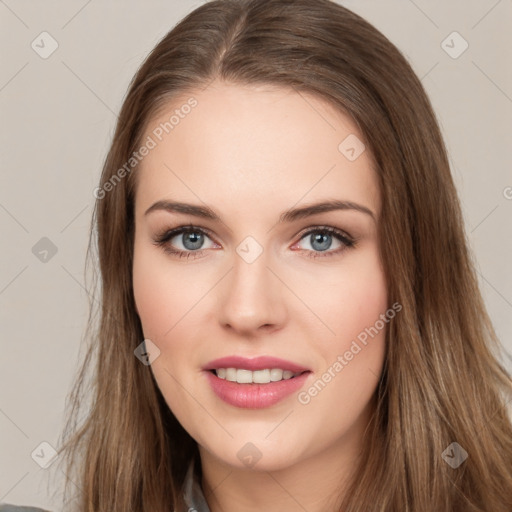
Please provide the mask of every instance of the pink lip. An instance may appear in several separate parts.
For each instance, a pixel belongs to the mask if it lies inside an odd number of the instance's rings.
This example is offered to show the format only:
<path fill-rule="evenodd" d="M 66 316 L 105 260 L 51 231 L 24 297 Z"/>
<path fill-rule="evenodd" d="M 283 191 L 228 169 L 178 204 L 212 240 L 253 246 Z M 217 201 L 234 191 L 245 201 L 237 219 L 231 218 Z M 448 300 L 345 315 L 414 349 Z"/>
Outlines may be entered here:
<path fill-rule="evenodd" d="M 289 395 L 299 390 L 304 384 L 311 372 L 308 371 L 296 377 L 285 380 L 263 384 L 249 383 L 251 384 L 241 384 L 217 377 L 215 373 L 210 371 L 204 371 L 211 387 L 217 396 L 225 402 L 235 407 L 257 409 L 268 407 L 275 404 Z"/>
<path fill-rule="evenodd" d="M 238 356 L 230 356 L 213 360 L 203 367 L 203 370 L 213 370 L 221 368 L 231 368 L 244 369 L 254 371 L 265 369 L 279 368 L 279 369 L 291 371 L 295 373 L 309 371 L 310 370 L 295 363 L 278 358 L 266 356 L 262 356 L 250 359 Z"/>

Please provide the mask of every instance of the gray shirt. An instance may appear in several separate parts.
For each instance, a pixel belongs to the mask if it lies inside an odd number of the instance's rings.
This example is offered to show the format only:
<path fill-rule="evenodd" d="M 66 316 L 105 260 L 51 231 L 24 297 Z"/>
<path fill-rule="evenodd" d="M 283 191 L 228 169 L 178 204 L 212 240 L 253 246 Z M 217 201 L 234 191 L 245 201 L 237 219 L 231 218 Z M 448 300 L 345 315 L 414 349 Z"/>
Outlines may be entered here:
<path fill-rule="evenodd" d="M 189 466 L 185 480 L 183 490 L 184 488 L 184 499 L 189 508 L 185 512 L 210 512 L 209 508 L 199 482 L 194 473 L 194 461 L 192 461 Z"/>

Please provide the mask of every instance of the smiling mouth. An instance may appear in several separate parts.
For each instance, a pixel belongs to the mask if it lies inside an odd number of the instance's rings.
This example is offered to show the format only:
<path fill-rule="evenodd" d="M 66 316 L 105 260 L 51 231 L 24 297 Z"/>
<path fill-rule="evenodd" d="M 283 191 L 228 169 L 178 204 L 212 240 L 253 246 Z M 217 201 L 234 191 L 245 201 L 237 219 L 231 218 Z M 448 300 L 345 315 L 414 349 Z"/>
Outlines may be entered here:
<path fill-rule="evenodd" d="M 311 373 L 308 370 L 300 372 L 293 372 L 289 370 L 284 370 L 277 368 L 271 368 L 253 371 L 244 369 L 230 368 L 219 368 L 215 369 L 209 370 L 212 374 L 221 379 L 235 383 L 242 384 L 267 384 L 280 381 L 293 379 L 305 373 Z"/>
<path fill-rule="evenodd" d="M 309 370 L 303 370 L 290 374 L 279 368 L 264 369 L 252 371 L 244 369 L 231 368 L 206 369 L 204 373 L 213 392 L 224 402 L 234 407 L 246 409 L 264 409 L 272 406 L 285 399 L 302 388 L 306 383 L 313 372 Z M 271 372 L 274 380 L 270 379 Z"/>

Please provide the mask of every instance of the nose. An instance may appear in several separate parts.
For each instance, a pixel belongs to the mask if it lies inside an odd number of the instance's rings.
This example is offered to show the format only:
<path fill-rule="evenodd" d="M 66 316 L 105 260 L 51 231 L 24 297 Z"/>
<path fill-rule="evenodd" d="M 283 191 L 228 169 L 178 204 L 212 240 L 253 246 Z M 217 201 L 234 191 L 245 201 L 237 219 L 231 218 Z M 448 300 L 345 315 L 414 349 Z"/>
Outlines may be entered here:
<path fill-rule="evenodd" d="M 263 332 L 269 333 L 281 329 L 284 324 L 286 316 L 286 309 L 283 296 L 286 292 L 286 287 L 276 274 L 269 266 L 265 251 L 254 261 L 250 264 L 237 254 L 235 254 L 232 268 L 219 287 L 217 306 L 218 310 L 217 314 L 219 322 L 224 329 L 229 329 L 240 335 L 249 336 L 255 336 Z"/>

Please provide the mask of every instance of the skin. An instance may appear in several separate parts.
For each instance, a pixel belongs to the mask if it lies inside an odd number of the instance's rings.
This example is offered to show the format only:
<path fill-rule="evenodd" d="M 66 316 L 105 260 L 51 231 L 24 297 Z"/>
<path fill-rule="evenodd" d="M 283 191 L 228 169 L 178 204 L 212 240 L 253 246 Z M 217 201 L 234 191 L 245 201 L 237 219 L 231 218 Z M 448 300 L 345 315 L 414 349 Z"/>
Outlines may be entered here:
<path fill-rule="evenodd" d="M 202 487 L 212 512 L 335 510 L 334 497 L 339 495 L 358 458 L 384 360 L 386 326 L 337 373 L 331 368 L 361 332 L 389 308 L 377 237 L 381 199 L 369 149 L 351 162 L 337 148 L 350 133 L 363 139 L 352 120 L 314 96 L 269 86 L 241 86 L 215 81 L 203 90 L 174 99 L 160 116 L 150 121 L 144 139 L 192 96 L 199 103 L 141 162 L 135 205 L 135 235 L 133 277 L 134 294 L 145 337 L 157 345 L 161 353 L 150 366 L 165 400 L 182 425 L 198 443 L 203 471 Z M 299 402 L 295 393 L 266 409 L 243 409 L 224 403 L 211 389 L 201 368 L 213 359 L 230 355 L 253 357 L 267 354 L 289 360 L 313 370 L 301 391 L 306 390 L 330 368 L 335 377 L 306 405 Z M 171 255 L 152 242 L 161 232 L 189 224 L 210 230 L 213 236 L 206 235 L 199 255 L 187 259 Z M 370 209 L 376 218 L 354 210 L 336 210 L 278 225 L 279 215 L 290 208 L 331 199 L 352 201 Z M 209 206 L 221 217 L 222 223 L 159 209 L 144 215 L 149 206 L 162 199 Z M 334 237 L 324 253 L 305 231 L 326 226 L 337 228 L 357 239 L 356 245 L 348 248 Z M 249 265 L 235 250 L 248 235 L 254 238 L 264 251 Z M 262 455 L 253 468 L 244 464 L 236 454 L 250 441 Z M 194 252 L 185 235 L 177 235 L 166 244 L 178 250 Z"/>

